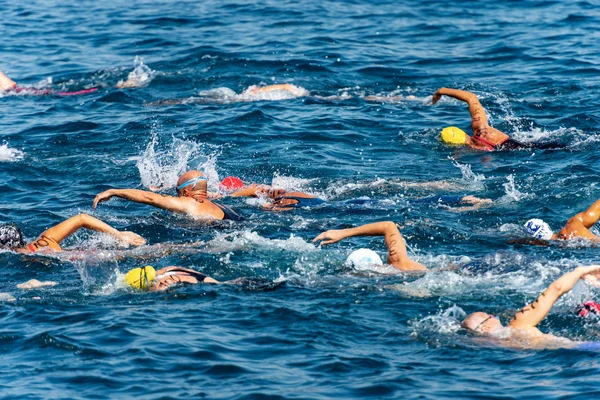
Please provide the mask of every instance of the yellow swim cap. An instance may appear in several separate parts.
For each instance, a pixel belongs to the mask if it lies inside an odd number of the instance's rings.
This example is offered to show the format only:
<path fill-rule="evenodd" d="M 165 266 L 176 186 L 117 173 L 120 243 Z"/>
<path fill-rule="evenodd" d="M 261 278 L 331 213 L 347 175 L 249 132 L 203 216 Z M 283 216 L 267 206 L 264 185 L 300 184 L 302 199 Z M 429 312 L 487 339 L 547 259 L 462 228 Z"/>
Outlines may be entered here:
<path fill-rule="evenodd" d="M 125 280 L 127 284 L 136 289 L 147 289 L 156 276 L 156 270 L 151 266 L 145 266 L 140 268 L 135 268 L 129 271 L 125 276 Z"/>
<path fill-rule="evenodd" d="M 445 127 L 441 133 L 441 137 L 442 141 L 448 144 L 465 144 L 467 139 L 466 133 L 460 129 L 456 127 Z"/>

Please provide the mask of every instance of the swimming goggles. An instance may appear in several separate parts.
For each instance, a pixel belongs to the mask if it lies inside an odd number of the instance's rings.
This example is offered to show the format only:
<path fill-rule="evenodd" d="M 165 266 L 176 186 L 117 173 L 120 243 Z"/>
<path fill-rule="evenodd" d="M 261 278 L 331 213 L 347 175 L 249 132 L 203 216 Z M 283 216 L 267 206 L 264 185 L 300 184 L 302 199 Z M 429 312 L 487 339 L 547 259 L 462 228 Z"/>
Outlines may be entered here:
<path fill-rule="evenodd" d="M 473 329 L 474 332 L 478 331 L 479 328 L 485 323 L 489 320 L 493 318 L 495 318 L 495 316 L 491 314 L 489 314 L 488 318 L 484 319 L 478 326 Z"/>
<path fill-rule="evenodd" d="M 198 184 L 196 183 L 203 180 L 204 181 L 208 180 L 206 178 L 202 176 L 198 176 L 182 183 L 182 184 L 177 187 L 177 191 L 178 191 L 188 186 Z"/>

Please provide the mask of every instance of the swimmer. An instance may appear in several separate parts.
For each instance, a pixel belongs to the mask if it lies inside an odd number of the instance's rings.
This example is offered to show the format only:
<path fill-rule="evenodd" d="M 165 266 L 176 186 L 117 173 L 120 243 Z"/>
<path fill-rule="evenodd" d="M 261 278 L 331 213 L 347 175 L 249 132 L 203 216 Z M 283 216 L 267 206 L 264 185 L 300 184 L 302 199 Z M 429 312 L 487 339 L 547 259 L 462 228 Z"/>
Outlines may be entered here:
<path fill-rule="evenodd" d="M 239 94 L 228 88 L 218 88 L 200 92 L 198 97 L 194 97 L 162 100 L 155 102 L 149 103 L 150 106 L 163 105 L 192 104 L 213 104 L 260 101 L 266 101 L 285 100 L 309 96 L 310 92 L 304 88 L 291 84 L 276 84 L 274 85 L 260 86 L 252 85 Z"/>
<path fill-rule="evenodd" d="M 93 201 L 94 210 L 98 204 L 109 200 L 113 197 L 117 197 L 138 203 L 145 204 L 177 213 L 185 214 L 197 218 L 208 219 L 240 221 L 244 219 L 236 212 L 232 209 L 219 203 L 208 199 L 207 188 L 207 182 L 202 172 L 195 170 L 190 170 L 180 176 L 177 183 L 177 197 L 166 195 L 162 195 L 152 192 L 135 189 L 111 189 L 98 194 Z"/>
<path fill-rule="evenodd" d="M 493 202 L 493 200 L 488 198 L 479 198 L 475 196 L 467 195 L 435 195 L 429 197 L 413 199 L 410 203 L 440 204 L 446 206 L 459 206 L 452 208 L 448 207 L 449 210 L 461 212 L 477 210 L 483 207 L 490 206 Z"/>
<path fill-rule="evenodd" d="M 0 73 L 0 92 L 29 93 L 35 95 L 48 95 L 69 96 L 85 94 L 91 93 L 99 89 L 97 88 L 93 88 L 70 92 L 60 91 L 56 91 L 49 89 L 41 89 L 27 88 L 18 86 L 16 82 L 7 77 L 1 70 Z"/>
<path fill-rule="evenodd" d="M 268 203 L 262 207 L 274 211 L 285 211 L 305 207 L 313 207 L 325 203 L 325 201 L 315 196 L 305 193 L 297 191 L 292 192 L 288 192 L 284 189 L 276 188 L 267 185 L 255 184 L 251 184 L 245 185 L 242 180 L 236 177 L 227 177 L 220 184 L 221 191 L 227 193 L 231 197 L 260 197 L 268 199 Z"/>
<path fill-rule="evenodd" d="M 597 200 L 586 210 L 570 218 L 562 229 L 557 234 L 553 232 L 549 225 L 543 220 L 534 218 L 527 221 L 524 226 L 527 233 L 537 239 L 548 241 L 551 240 L 571 240 L 577 238 L 581 238 L 596 242 L 600 242 L 600 237 L 592 233 L 589 228 L 595 225 L 600 218 L 600 200 Z"/>
<path fill-rule="evenodd" d="M 388 250 L 388 255 L 387 262 L 402 271 L 428 271 L 427 267 L 409 258 L 404 240 L 397 227 L 392 221 L 386 221 L 363 225 L 358 227 L 339 230 L 330 230 L 322 233 L 313 239 L 313 242 L 318 242 L 322 245 L 332 244 L 346 238 L 357 236 L 384 236 L 385 243 Z M 351 254 L 348 261 L 350 263 L 356 263 L 355 258 L 366 258 L 371 257 L 372 263 L 382 265 L 381 258 L 374 252 L 367 249 L 356 250 L 363 253 L 356 255 Z"/>
<path fill-rule="evenodd" d="M 159 291 L 163 291 L 174 285 L 181 284 L 198 284 L 202 283 L 211 284 L 224 284 L 243 285 L 249 288 L 257 290 L 271 290 L 276 288 L 284 283 L 284 281 L 277 282 L 258 279 L 242 278 L 238 278 L 231 281 L 221 282 L 192 269 L 175 266 L 171 266 L 157 270 L 150 266 L 145 266 L 140 268 L 134 268 L 127 273 L 124 278 L 125 282 L 131 287 L 138 290 Z"/>
<path fill-rule="evenodd" d="M 201 283 L 218 284 L 218 281 L 199 272 L 194 270 L 176 266 L 170 266 L 157 271 L 151 266 L 144 266 L 144 267 L 132 269 L 125 276 L 125 282 L 134 289 L 145 289 L 151 291 L 163 291 L 173 285 L 180 283 L 196 284 Z"/>
<path fill-rule="evenodd" d="M 457 145 L 466 145 L 474 149 L 487 151 L 500 150 L 537 149 L 551 149 L 564 148 L 565 146 L 558 143 L 522 143 L 510 138 L 508 135 L 492 127 L 488 123 L 486 113 L 483 107 L 480 103 L 476 95 L 470 92 L 455 89 L 441 88 L 433 95 L 432 104 L 434 104 L 444 95 L 460 100 L 468 104 L 472 121 L 471 126 L 473 133 L 473 137 L 468 136 L 465 132 L 455 127 L 451 127 L 445 128 L 442 132 L 442 139 L 445 143 Z"/>
<path fill-rule="evenodd" d="M 553 344 L 562 347 L 577 347 L 583 349 L 591 349 L 596 345 L 595 349 L 600 349 L 600 343 L 588 342 L 575 342 L 568 339 L 543 333 L 536 326 L 546 317 L 557 300 L 562 296 L 572 290 L 576 283 L 581 279 L 586 280 L 590 279 L 595 280 L 600 276 L 600 264 L 590 266 L 581 266 L 563 275 L 556 280 L 531 303 L 518 311 L 506 327 L 503 326 L 498 318 L 485 312 L 476 312 L 469 315 L 462 321 L 461 326 L 472 333 L 494 336 L 506 340 L 506 345 L 512 347 L 533 347 Z"/>
<path fill-rule="evenodd" d="M 60 244 L 63 240 L 81 228 L 85 228 L 96 231 L 109 234 L 117 239 L 121 245 L 127 246 L 131 245 L 140 246 L 146 243 L 145 239 L 133 232 L 127 231 L 118 231 L 107 224 L 93 217 L 86 214 L 80 214 L 66 220 L 55 226 L 46 230 L 33 242 L 26 244 L 23 239 L 23 234 L 17 225 L 13 224 L 4 224 L 0 225 L 0 248 L 7 249 L 24 254 L 56 252 L 62 251 Z"/>

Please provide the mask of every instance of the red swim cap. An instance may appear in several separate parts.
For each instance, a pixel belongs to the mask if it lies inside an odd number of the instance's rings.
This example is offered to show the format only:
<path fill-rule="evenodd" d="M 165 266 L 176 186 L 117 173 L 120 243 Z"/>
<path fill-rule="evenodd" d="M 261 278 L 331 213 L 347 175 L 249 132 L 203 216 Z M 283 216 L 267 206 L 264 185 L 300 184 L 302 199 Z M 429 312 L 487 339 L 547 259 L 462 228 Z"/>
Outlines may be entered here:
<path fill-rule="evenodd" d="M 220 186 L 225 189 L 231 191 L 240 189 L 245 186 L 243 182 L 240 178 L 232 176 L 228 176 L 221 181 Z"/>
<path fill-rule="evenodd" d="M 596 314 L 600 314 L 600 304 L 590 300 L 587 300 L 578 307 L 576 311 L 576 314 L 581 317 L 585 317 L 589 315 L 591 313 Z"/>

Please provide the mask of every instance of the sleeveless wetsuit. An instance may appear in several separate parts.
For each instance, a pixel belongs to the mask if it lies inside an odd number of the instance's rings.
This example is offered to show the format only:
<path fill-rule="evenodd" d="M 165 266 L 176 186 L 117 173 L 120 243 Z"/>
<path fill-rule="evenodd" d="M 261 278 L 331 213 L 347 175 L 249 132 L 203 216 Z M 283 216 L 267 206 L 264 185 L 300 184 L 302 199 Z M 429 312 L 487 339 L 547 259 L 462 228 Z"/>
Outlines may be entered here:
<path fill-rule="evenodd" d="M 473 136 L 474 139 L 486 145 L 488 151 L 499 150 L 512 150 L 535 149 L 543 150 L 556 149 L 562 149 L 567 146 L 557 141 L 546 143 L 523 143 L 510 138 L 508 138 L 504 141 L 495 145 L 477 136 Z"/>
<path fill-rule="evenodd" d="M 214 203 L 218 208 L 222 210 L 224 214 L 223 219 L 224 220 L 243 221 L 244 219 L 242 216 L 235 211 L 229 207 L 214 201 L 212 201 L 213 205 Z"/>

